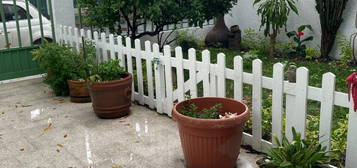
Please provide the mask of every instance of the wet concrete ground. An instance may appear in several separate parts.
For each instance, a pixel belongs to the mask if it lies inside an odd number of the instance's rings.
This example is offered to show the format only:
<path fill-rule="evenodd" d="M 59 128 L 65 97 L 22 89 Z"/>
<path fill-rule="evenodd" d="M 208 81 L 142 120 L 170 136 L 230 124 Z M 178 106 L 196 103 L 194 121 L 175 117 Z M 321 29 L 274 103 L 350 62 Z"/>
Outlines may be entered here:
<path fill-rule="evenodd" d="M 104 120 L 96 118 L 90 103 L 84 104 L 78 104 L 70 103 L 68 98 L 54 97 L 49 88 L 42 83 L 41 79 L 34 79 L 14 83 L 0 84 L 0 168 L 35 168 L 39 167 L 50 168 L 164 168 L 184 168 L 184 161 L 178 133 L 175 122 L 167 116 L 160 115 L 142 106 L 132 105 L 130 117 L 112 120 Z M 255 168 L 257 157 L 242 150 L 238 162 L 238 168 Z"/>

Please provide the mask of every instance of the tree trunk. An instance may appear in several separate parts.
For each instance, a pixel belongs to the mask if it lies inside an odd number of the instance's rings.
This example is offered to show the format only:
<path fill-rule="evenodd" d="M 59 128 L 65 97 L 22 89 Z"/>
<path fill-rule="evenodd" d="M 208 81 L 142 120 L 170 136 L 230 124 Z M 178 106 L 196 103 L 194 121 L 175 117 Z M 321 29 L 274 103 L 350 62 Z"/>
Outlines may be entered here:
<path fill-rule="evenodd" d="M 225 23 L 224 16 L 225 15 L 217 17 L 217 21 L 215 25 L 212 30 L 208 33 L 205 39 L 205 42 L 206 46 L 218 46 L 222 45 L 224 47 L 228 47 L 229 36 L 230 32 L 228 28 Z"/>
<path fill-rule="evenodd" d="M 274 33 L 270 34 L 270 43 L 269 56 L 272 57 L 273 57 L 275 53 L 275 49 L 277 34 L 277 32 L 272 32 Z"/>
<path fill-rule="evenodd" d="M 337 32 L 336 33 L 332 32 L 334 33 L 326 32 L 322 32 L 321 43 L 321 57 L 322 59 L 326 59 L 326 60 L 330 59 L 329 53 L 330 53 L 334 44 L 336 38 Z"/>

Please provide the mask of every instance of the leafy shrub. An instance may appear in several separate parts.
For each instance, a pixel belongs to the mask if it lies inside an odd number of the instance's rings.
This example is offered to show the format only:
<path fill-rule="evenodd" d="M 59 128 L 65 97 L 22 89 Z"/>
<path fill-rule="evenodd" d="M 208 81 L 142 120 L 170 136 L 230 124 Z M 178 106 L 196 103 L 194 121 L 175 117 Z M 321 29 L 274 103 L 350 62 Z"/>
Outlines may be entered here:
<path fill-rule="evenodd" d="M 268 53 L 269 47 L 269 41 L 266 37 L 261 34 L 257 32 L 253 29 L 251 28 L 250 28 L 243 30 L 244 34 L 242 38 L 242 45 L 243 49 L 250 50 L 254 50 L 258 51 L 258 54 L 261 55 L 265 55 Z"/>
<path fill-rule="evenodd" d="M 73 79 L 77 78 L 77 73 L 75 70 L 77 67 L 74 68 L 74 61 L 72 60 L 77 59 L 76 54 L 67 46 L 55 43 L 48 43 L 46 42 L 37 49 L 32 52 L 33 56 L 33 60 L 37 61 L 40 67 L 48 72 L 45 78 L 45 83 L 49 84 L 56 96 L 66 96 L 69 94 L 69 90 L 67 82 L 68 79 Z"/>
<path fill-rule="evenodd" d="M 296 131 L 293 127 L 292 131 L 293 135 L 293 139 L 290 143 L 287 138 L 283 137 L 281 143 L 274 135 L 274 139 L 276 143 L 276 146 L 269 150 L 263 164 L 263 167 L 268 168 L 274 167 L 295 168 L 313 168 L 322 167 L 322 165 L 329 163 L 329 156 L 327 155 L 326 148 L 321 146 L 320 144 L 312 144 L 307 142 L 301 138 L 301 134 L 296 132 Z"/>
<path fill-rule="evenodd" d="M 186 52 L 191 48 L 199 49 L 202 48 L 203 44 L 204 43 L 195 36 L 196 35 L 190 34 L 186 31 L 181 31 L 177 33 L 176 41 L 176 45 L 181 47 L 184 53 L 185 52 Z"/>
<path fill-rule="evenodd" d="M 118 59 L 114 59 L 103 63 L 92 65 L 91 67 L 90 78 L 89 76 L 90 81 L 95 82 L 100 82 L 107 81 L 118 80 L 124 77 L 126 77 L 126 72 L 124 68 L 119 66 L 120 61 Z"/>
<path fill-rule="evenodd" d="M 318 48 L 306 48 L 305 51 L 306 55 L 305 58 L 309 60 L 311 60 L 319 58 L 321 56 L 320 49 Z"/>
<path fill-rule="evenodd" d="M 340 61 L 338 62 L 341 64 L 347 66 L 349 62 L 353 57 L 353 49 L 352 45 L 349 40 L 347 40 L 345 36 L 340 34 L 336 36 L 337 40 L 337 44 L 341 49 L 339 54 L 341 57 Z"/>
<path fill-rule="evenodd" d="M 279 55 L 280 53 L 280 56 L 285 57 L 289 56 L 289 53 L 293 52 L 294 44 L 291 42 L 277 42 L 276 45 L 276 51 Z"/>
<path fill-rule="evenodd" d="M 179 112 L 184 115 L 195 118 L 208 119 L 219 119 L 219 112 L 218 112 L 222 107 L 222 105 L 221 104 L 217 104 L 210 108 L 199 111 L 198 107 L 194 104 L 192 103 L 188 103 L 188 105 L 185 105 L 183 108 L 179 109 Z"/>

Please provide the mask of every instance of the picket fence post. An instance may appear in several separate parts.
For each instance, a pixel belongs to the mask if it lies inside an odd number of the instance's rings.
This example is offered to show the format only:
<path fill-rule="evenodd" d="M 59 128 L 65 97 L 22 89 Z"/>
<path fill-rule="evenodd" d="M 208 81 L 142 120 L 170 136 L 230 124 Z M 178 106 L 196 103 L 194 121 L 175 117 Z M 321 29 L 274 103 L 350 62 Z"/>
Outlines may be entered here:
<path fill-rule="evenodd" d="M 258 59 L 257 59 L 253 61 L 253 84 L 252 89 L 253 87 L 252 96 L 252 118 L 253 126 L 252 124 L 253 142 L 253 148 L 258 151 L 261 151 L 262 145 L 261 147 L 262 131 L 262 61 Z"/>

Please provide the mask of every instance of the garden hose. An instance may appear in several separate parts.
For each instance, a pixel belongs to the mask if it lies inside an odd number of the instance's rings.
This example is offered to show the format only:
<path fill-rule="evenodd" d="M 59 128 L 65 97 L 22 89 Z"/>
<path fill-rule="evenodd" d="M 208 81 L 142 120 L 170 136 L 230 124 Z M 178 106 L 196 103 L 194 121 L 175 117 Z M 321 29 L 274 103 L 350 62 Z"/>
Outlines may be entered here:
<path fill-rule="evenodd" d="M 352 45 L 352 55 L 353 63 L 357 63 L 357 60 L 355 52 L 355 44 L 357 36 L 357 33 L 355 33 L 350 36 L 350 41 Z"/>

